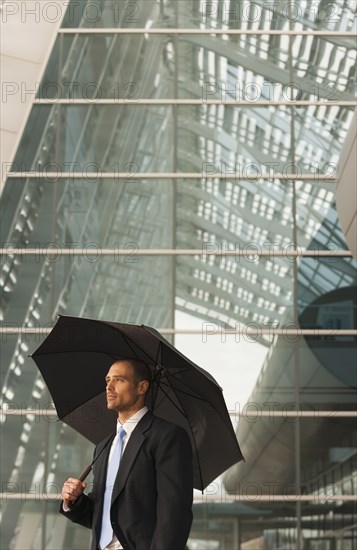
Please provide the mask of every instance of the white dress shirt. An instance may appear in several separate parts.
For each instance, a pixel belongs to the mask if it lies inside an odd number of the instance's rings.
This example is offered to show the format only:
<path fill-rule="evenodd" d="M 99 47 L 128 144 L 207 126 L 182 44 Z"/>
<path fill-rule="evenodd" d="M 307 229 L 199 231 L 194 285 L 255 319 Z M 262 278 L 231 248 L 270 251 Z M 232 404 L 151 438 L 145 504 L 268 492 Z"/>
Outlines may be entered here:
<path fill-rule="evenodd" d="M 142 408 L 133 415 L 126 420 L 123 425 L 121 425 L 118 418 L 117 425 L 117 434 L 121 426 L 123 427 L 126 433 L 123 439 L 122 454 L 123 454 L 127 445 L 131 435 L 135 428 L 139 422 L 147 412 L 148 408 L 145 406 Z M 123 548 L 115 534 L 113 534 L 113 538 L 110 544 L 106 548 L 109 550 L 122 550 Z M 109 453 L 108 461 L 109 461 L 113 452 L 113 443 Z M 71 509 L 62 507 L 65 512 L 67 512 Z"/>

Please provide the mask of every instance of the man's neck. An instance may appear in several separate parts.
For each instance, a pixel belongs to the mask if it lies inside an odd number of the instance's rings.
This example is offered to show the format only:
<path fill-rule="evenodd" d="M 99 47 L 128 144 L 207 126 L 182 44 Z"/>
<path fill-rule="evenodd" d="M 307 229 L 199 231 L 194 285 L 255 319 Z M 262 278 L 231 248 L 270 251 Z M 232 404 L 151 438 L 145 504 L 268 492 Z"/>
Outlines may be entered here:
<path fill-rule="evenodd" d="M 134 408 L 130 410 L 122 411 L 121 410 L 118 414 L 118 419 L 121 425 L 122 425 L 126 422 L 140 410 L 146 405 L 142 404 L 141 405 Z"/>

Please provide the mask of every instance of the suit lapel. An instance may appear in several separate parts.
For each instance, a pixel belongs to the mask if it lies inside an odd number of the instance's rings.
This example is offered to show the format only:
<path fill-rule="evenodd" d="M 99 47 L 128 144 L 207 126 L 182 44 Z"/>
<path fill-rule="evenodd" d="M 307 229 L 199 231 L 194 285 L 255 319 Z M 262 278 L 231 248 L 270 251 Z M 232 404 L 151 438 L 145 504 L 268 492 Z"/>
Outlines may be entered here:
<path fill-rule="evenodd" d="M 112 495 L 112 503 L 124 488 L 129 474 L 139 451 L 146 438 L 145 433 L 150 427 L 155 417 L 149 410 L 139 422 L 130 436 L 129 440 L 122 456 Z"/>

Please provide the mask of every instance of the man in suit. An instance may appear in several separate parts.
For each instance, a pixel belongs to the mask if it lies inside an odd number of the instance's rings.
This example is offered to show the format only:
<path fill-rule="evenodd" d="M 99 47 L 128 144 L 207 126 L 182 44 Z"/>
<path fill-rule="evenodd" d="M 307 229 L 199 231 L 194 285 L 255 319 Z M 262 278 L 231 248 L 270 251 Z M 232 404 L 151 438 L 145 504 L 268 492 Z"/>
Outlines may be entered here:
<path fill-rule="evenodd" d="M 70 478 L 63 484 L 61 513 L 74 522 L 92 529 L 92 539 L 91 550 L 184 550 L 189 534 L 192 521 L 193 476 L 192 467 L 192 452 L 189 437 L 183 428 L 154 416 L 145 405 L 145 396 L 149 388 L 151 375 L 148 367 L 140 361 L 128 359 L 115 362 L 110 368 L 106 377 L 107 407 L 118 412 L 117 435 L 109 436 L 96 447 L 94 456 L 99 456 L 93 467 L 93 491 L 86 495 L 84 491 L 86 484 L 75 478 Z M 114 467 L 114 478 L 109 476 Z"/>

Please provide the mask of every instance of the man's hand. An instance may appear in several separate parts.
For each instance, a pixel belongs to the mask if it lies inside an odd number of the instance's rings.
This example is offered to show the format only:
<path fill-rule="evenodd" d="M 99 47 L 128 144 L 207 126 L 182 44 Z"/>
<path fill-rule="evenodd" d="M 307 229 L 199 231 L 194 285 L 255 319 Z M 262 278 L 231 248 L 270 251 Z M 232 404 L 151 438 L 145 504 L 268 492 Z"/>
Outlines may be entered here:
<path fill-rule="evenodd" d="M 83 492 L 87 485 L 85 482 L 81 482 L 79 479 L 73 478 L 68 478 L 65 482 L 63 486 L 61 495 L 63 502 L 64 508 L 70 508 L 70 506 Z"/>

